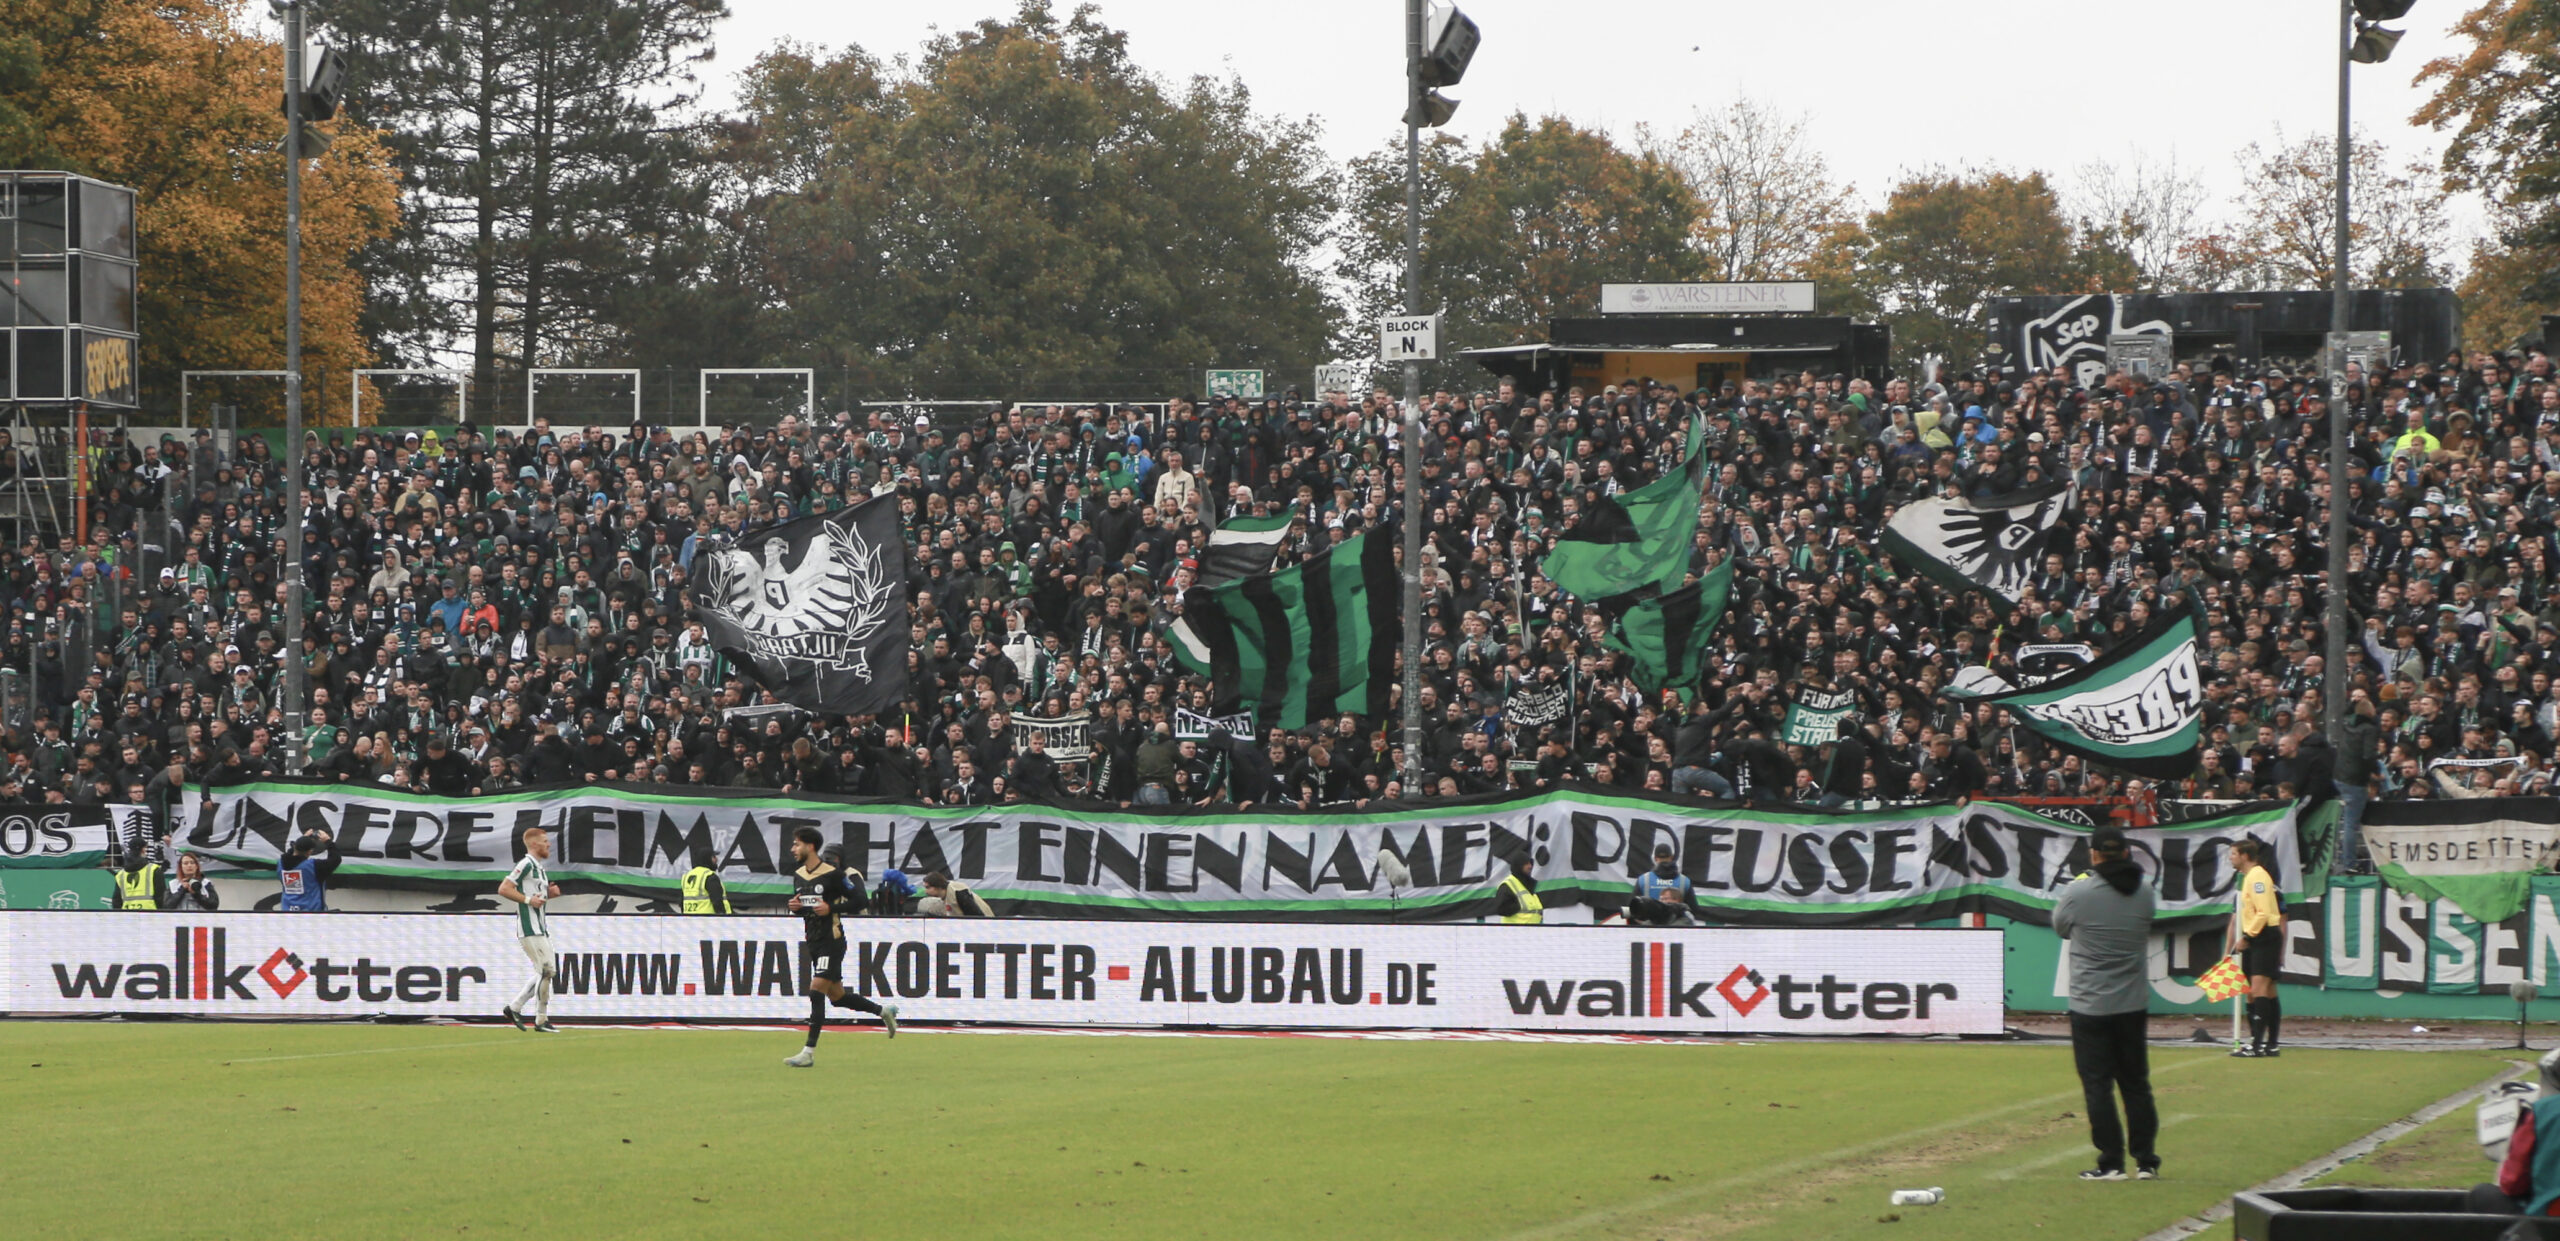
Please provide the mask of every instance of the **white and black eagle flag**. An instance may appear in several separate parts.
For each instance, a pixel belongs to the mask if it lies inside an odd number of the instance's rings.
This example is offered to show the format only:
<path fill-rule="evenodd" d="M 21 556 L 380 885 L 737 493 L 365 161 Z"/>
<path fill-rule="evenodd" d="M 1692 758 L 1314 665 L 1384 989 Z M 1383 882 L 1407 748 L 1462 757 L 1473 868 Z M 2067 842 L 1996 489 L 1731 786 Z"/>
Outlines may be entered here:
<path fill-rule="evenodd" d="M 750 531 L 728 545 L 698 549 L 689 580 L 693 616 L 703 622 L 710 640 L 782 701 L 821 714 L 871 715 L 891 711 L 907 697 L 909 632 L 904 549 L 896 495 L 886 495 L 837 512 L 811 515 Z"/>
<path fill-rule="evenodd" d="M 2049 536 L 2076 499 L 2076 486 L 2066 481 L 2025 489 L 1977 502 L 1964 499 L 1926 499 L 1901 507 L 1887 525 L 1882 539 L 1886 550 L 1951 590 L 1983 590 L 2015 603 L 2021 599 L 2036 570 Z"/>

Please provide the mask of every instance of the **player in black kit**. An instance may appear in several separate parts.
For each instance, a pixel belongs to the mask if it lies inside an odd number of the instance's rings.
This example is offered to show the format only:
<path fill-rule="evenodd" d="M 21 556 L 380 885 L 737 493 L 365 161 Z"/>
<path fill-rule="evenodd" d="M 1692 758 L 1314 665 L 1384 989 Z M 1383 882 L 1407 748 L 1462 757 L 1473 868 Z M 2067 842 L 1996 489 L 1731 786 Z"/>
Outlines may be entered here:
<path fill-rule="evenodd" d="M 814 1049 L 824 1025 L 827 1005 L 832 1002 L 854 1010 L 879 1014 L 888 1035 L 894 1039 L 897 1029 L 897 1006 L 883 1006 L 862 995 L 850 992 L 842 985 L 842 965 L 848 946 L 842 923 L 843 916 L 861 913 L 867 899 L 859 885 L 847 881 L 847 872 L 821 858 L 822 835 L 814 828 L 802 827 L 795 832 L 791 851 L 799 865 L 793 874 L 793 893 L 789 908 L 804 920 L 806 951 L 813 970 L 806 1044 L 799 1052 L 784 1062 L 791 1067 L 810 1067 L 814 1062 Z"/>

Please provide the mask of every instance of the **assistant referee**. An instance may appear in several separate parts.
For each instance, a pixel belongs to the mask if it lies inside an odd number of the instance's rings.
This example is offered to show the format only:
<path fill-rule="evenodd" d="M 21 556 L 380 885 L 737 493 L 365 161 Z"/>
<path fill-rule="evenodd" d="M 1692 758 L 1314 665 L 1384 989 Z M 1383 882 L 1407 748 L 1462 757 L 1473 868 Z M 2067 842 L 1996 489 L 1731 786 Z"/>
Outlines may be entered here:
<path fill-rule="evenodd" d="M 2229 858 L 2237 879 L 2230 949 L 2239 956 L 2248 984 L 2247 1018 L 2251 1036 L 2250 1044 L 2230 1053 L 2241 1058 L 2269 1058 L 2279 1056 L 2281 1009 L 2277 994 L 2284 921 L 2277 887 L 2265 864 L 2269 854 L 2265 843 L 2248 837 L 2232 845 Z"/>

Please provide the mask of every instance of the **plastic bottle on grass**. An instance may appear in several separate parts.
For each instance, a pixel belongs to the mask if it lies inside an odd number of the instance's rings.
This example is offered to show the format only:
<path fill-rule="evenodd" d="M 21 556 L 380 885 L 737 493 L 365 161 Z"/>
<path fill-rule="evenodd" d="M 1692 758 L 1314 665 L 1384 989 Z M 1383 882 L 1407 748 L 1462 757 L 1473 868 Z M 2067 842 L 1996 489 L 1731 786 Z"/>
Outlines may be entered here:
<path fill-rule="evenodd" d="M 1901 1206 L 1936 1205 L 1944 1201 L 1944 1190 L 1940 1186 L 1927 1189 L 1908 1189 L 1893 1191 L 1890 1201 L 1892 1205 Z"/>

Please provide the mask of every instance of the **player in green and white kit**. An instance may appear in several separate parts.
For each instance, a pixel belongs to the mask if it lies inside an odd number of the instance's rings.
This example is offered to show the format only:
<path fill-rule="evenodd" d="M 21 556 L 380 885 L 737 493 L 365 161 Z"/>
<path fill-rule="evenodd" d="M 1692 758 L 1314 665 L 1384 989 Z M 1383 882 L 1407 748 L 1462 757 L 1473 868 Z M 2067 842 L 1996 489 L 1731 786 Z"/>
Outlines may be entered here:
<path fill-rule="evenodd" d="M 560 894 L 558 885 L 549 881 L 544 864 L 550 853 L 549 835 L 543 828 L 528 828 L 522 833 L 527 855 L 517 863 L 499 887 L 499 896 L 516 903 L 520 946 L 535 966 L 536 974 L 516 1001 L 502 1012 L 519 1030 L 526 1029 L 525 1007 L 533 1005 L 535 1032 L 557 1032 L 548 1020 L 547 1011 L 557 967 L 547 923 L 547 900 Z"/>

